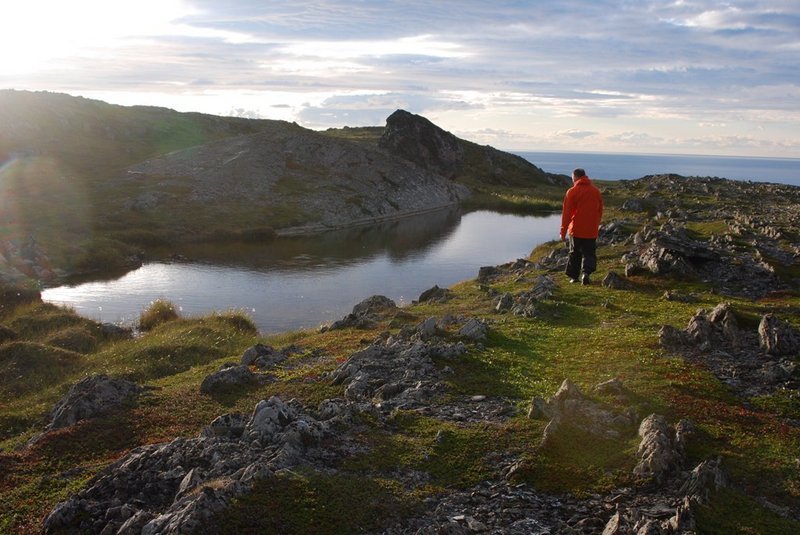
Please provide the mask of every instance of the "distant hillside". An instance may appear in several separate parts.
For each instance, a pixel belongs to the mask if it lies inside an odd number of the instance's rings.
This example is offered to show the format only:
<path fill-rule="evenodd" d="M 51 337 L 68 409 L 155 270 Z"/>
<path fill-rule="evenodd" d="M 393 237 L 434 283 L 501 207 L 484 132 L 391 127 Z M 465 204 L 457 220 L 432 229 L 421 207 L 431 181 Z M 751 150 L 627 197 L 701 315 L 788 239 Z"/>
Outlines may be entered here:
<path fill-rule="evenodd" d="M 57 158 L 62 166 L 82 172 L 81 178 L 87 179 L 98 178 L 93 172 L 102 174 L 114 170 L 118 170 L 153 156 L 227 137 L 255 132 L 278 121 L 257 120 L 192 113 L 181 113 L 165 108 L 138 106 L 128 107 L 109 104 L 105 102 L 55 93 L 0 90 L 0 159 L 6 160 L 13 156 L 44 156 Z"/>

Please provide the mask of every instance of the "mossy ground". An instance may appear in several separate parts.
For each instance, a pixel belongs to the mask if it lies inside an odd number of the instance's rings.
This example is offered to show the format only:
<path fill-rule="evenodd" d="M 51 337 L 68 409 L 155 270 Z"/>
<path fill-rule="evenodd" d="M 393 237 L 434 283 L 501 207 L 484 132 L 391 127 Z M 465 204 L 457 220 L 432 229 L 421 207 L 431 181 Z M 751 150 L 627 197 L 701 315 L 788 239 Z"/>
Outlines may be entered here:
<path fill-rule="evenodd" d="M 250 412 L 258 400 L 274 395 L 316 406 L 321 400 L 343 394 L 323 376 L 382 332 L 445 314 L 485 317 L 490 323 L 490 336 L 482 348 L 473 348 L 462 358 L 440 363 L 452 367 L 447 396 L 481 395 L 506 397 L 519 408 L 518 414 L 504 421 L 473 424 L 445 422 L 410 411 L 398 411 L 385 426 L 367 422 L 357 436 L 361 453 L 341 461 L 336 474 L 324 474 L 301 468 L 263 482 L 215 520 L 223 533 L 353 533 L 387 526 L 420 509 L 426 497 L 498 477 L 493 459 L 506 454 L 521 460 L 514 479 L 544 492 L 584 496 L 634 484 L 630 476 L 638 439 L 633 435 L 605 441 L 590 440 L 571 430 L 544 449 L 538 445 L 545 422 L 525 417 L 532 396 L 550 396 L 566 377 L 598 402 L 621 409 L 617 399 L 591 393 L 591 386 L 616 376 L 622 380 L 640 417 L 657 411 L 673 422 L 689 417 L 697 427 L 688 449 L 691 463 L 720 456 L 732 487 L 716 495 L 697 517 L 699 533 L 787 534 L 800 532 L 800 524 L 776 515 L 766 503 L 796 511 L 800 508 L 800 429 L 785 420 L 800 417 L 800 401 L 792 390 L 744 402 L 704 368 L 668 354 L 658 344 L 657 330 L 666 323 L 682 329 L 698 308 L 716 306 L 722 299 L 701 282 L 643 276 L 630 278 L 636 287 L 627 291 L 569 284 L 557 273 L 559 285 L 553 298 L 540 303 L 536 319 L 493 314 L 490 299 L 474 280 L 452 286 L 453 298 L 444 304 L 424 303 L 405 308 L 401 318 L 369 330 L 303 331 L 261 338 L 248 320 L 235 312 L 166 321 L 139 338 L 119 341 L 102 338 L 96 326 L 68 310 L 37 302 L 21 303 L 0 313 L 0 321 L 19 336 L 0 345 L 1 372 L 19 370 L 0 377 L 0 532 L 35 533 L 53 506 L 83 486 L 92 476 L 136 446 L 195 435 L 215 417 L 230 411 Z M 44 415 L 75 381 L 90 373 L 109 373 L 154 387 L 135 403 L 109 415 L 52 433 L 32 447 L 17 449 L 42 428 Z M 198 392 L 202 378 L 258 341 L 282 348 L 292 343 L 308 350 L 293 356 L 275 372 L 279 382 L 210 396 Z M 743 326 L 754 326 L 760 314 L 798 311 L 800 294 L 787 292 L 759 301 L 730 298 Z M 508 277 L 490 283 L 498 291 L 523 292 L 540 272 L 534 271 L 521 279 Z M 617 266 L 621 249 L 601 248 L 596 282 Z M 666 289 L 694 294 L 699 302 L 688 304 L 660 299 Z M 400 483 L 397 473 L 426 473 L 426 483 L 409 487 Z M 715 224 L 690 228 L 700 237 L 719 231 Z M 550 242 L 532 253 L 538 259 L 558 245 Z M 785 314 L 799 328 L 796 315 Z M 95 345 L 84 344 L 88 334 Z"/>

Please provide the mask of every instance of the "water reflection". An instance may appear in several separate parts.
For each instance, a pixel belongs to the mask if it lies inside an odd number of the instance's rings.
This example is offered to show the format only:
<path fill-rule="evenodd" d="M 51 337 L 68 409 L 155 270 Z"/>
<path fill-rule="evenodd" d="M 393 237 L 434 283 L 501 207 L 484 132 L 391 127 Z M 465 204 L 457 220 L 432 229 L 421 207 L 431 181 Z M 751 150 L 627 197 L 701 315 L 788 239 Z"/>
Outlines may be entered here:
<path fill-rule="evenodd" d="M 246 267 L 257 270 L 270 269 L 288 270 L 311 269 L 327 269 L 362 262 L 380 255 L 387 255 L 392 260 L 398 261 L 423 255 L 454 233 L 462 219 L 462 214 L 457 208 L 427 213 L 394 221 L 329 232 L 313 236 L 281 238 L 263 245 L 234 243 L 186 245 L 176 249 L 158 251 L 164 256 L 168 253 L 177 253 L 188 259 L 222 265 Z"/>
<path fill-rule="evenodd" d="M 359 301 L 373 294 L 384 294 L 402 304 L 417 298 L 422 291 L 436 284 L 443 287 L 475 277 L 480 266 L 497 264 L 527 256 L 533 247 L 558 235 L 559 216 L 536 217 L 477 212 L 462 215 L 456 211 L 444 211 L 373 226 L 330 233 L 314 237 L 281 239 L 265 245 L 194 246 L 176 251 L 190 259 L 186 262 L 153 262 L 116 280 L 100 281 L 49 289 L 43 292 L 44 300 L 70 305 L 80 313 L 98 320 L 132 324 L 153 299 L 164 298 L 174 301 L 185 315 L 204 314 L 215 310 L 238 309 L 248 312 L 262 331 L 268 333 L 300 328 L 312 328 L 341 317 Z"/>

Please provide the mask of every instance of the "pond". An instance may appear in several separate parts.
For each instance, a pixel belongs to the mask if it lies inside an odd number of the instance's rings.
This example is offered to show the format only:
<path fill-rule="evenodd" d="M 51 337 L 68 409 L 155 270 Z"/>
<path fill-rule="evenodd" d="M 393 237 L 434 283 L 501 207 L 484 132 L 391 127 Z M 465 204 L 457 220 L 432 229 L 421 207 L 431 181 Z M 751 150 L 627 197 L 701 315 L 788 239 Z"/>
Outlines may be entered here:
<path fill-rule="evenodd" d="M 447 287 L 463 280 L 476 278 L 480 266 L 495 265 L 527 257 L 535 246 L 558 237 L 560 215 L 522 216 L 480 211 L 463 214 L 456 209 L 425 214 L 391 222 L 308 237 L 281 238 L 264 245 L 220 245 L 179 249 L 182 261 L 149 263 L 115 280 L 95 281 L 46 289 L 42 294 L 45 301 L 70 306 L 80 314 L 96 320 L 132 326 L 152 301 L 161 298 L 173 301 L 184 316 L 203 315 L 214 311 L 239 310 L 248 314 L 264 334 L 314 327 L 342 318 L 359 302 L 372 295 L 384 295 L 403 305 L 417 299 L 423 291 L 435 285 Z"/>

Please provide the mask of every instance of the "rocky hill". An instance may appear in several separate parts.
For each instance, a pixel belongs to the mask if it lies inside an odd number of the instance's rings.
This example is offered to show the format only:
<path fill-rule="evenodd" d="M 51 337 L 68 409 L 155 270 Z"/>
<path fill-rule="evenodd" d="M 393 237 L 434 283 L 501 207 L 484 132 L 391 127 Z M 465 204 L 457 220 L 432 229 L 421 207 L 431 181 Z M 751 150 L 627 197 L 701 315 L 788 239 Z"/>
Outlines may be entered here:
<path fill-rule="evenodd" d="M 182 228 L 181 234 L 198 234 L 213 221 L 223 219 L 236 221 L 242 227 L 270 227 L 288 232 L 321 230 L 389 219 L 453 205 L 468 197 L 470 192 L 466 187 L 404 159 L 381 150 L 345 140 L 337 139 L 293 125 L 276 124 L 255 134 L 227 139 L 158 157 L 130 167 L 125 178 L 114 181 L 112 188 L 128 192 L 124 208 L 160 219 L 162 223 Z"/>
<path fill-rule="evenodd" d="M 470 197 L 470 189 L 482 194 L 471 198 L 479 205 L 489 195 L 494 202 L 503 187 L 524 186 L 531 192 L 556 199 L 563 193 L 565 177 L 550 175 L 521 158 L 459 139 L 420 117 L 401 110 L 391 115 L 385 128 L 346 130 L 370 133 L 357 139 L 311 131 L 287 122 L 212 116 L 147 107 L 125 107 L 61 94 L 0 91 L 0 157 L 5 163 L 1 185 L 3 233 L 0 237 L 0 277 L 17 280 L 25 276 L 48 281 L 69 273 L 123 269 L 140 261 L 139 251 L 194 241 L 269 240 L 277 234 L 312 232 L 394 218 L 456 204 Z M 21 255 L 27 243 L 35 254 Z"/>

